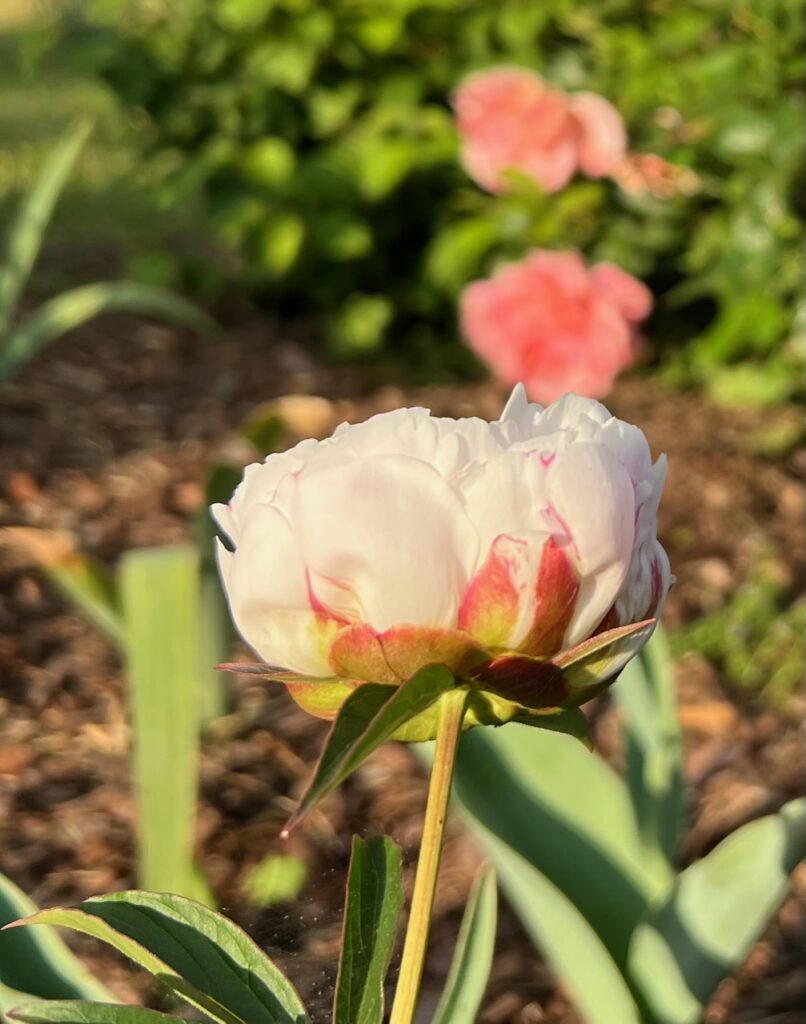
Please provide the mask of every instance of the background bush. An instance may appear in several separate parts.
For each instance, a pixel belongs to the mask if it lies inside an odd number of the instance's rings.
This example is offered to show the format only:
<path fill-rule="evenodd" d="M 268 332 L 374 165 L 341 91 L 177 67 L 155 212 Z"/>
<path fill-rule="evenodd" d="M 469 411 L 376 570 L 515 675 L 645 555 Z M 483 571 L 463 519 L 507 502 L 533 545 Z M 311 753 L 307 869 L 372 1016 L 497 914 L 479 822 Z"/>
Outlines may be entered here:
<path fill-rule="evenodd" d="M 800 275 L 801 232 L 796 194 L 802 151 L 802 21 L 796 0 L 656 0 L 417 0 L 186 0 L 181 4 L 104 0 L 102 8 L 115 28 L 105 51 L 104 74 L 127 104 L 146 110 L 155 127 L 155 148 L 182 153 L 180 184 L 201 183 L 216 230 L 239 254 L 241 278 L 255 295 L 283 309 L 322 310 L 332 351 L 352 355 L 372 351 L 394 339 L 426 376 L 457 362 L 455 298 L 465 282 L 531 246 L 582 247 L 592 260 L 611 259 L 649 283 L 659 301 L 649 332 L 683 377 L 713 377 L 728 396 L 738 388 L 760 400 L 777 400 L 793 388 L 793 315 Z M 692 173 L 670 198 L 628 193 L 612 182 L 578 180 L 558 195 L 547 198 L 522 181 L 506 199 L 486 196 L 469 181 L 457 164 L 457 144 L 449 106 L 450 91 L 467 71 L 507 61 L 535 68 L 558 87 L 599 91 L 623 111 L 634 152 L 651 152 Z M 712 368 L 750 359 L 764 363 L 764 372 L 718 374 Z"/>

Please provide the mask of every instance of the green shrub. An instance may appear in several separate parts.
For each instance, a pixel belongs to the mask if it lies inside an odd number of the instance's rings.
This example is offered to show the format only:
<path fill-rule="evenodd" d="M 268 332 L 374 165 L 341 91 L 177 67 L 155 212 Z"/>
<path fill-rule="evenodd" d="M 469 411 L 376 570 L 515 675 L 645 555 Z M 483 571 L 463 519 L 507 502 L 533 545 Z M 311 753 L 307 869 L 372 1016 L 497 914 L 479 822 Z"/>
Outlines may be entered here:
<path fill-rule="evenodd" d="M 530 246 L 581 247 L 594 259 L 612 259 L 650 284 L 659 301 L 650 330 L 686 375 L 710 376 L 713 367 L 748 358 L 762 360 L 787 349 L 799 281 L 800 228 L 794 198 L 802 151 L 801 20 L 796 0 L 700 0 L 685 4 L 634 0 L 314 0 L 186 0 L 181 4 L 103 0 L 115 18 L 103 73 L 127 104 L 151 115 L 157 149 L 181 152 L 184 179 L 202 183 L 216 231 L 240 254 L 242 279 L 256 295 L 283 309 L 319 309 L 328 315 L 330 341 L 339 353 L 369 353 L 390 338 L 403 339 L 428 373 L 444 363 L 455 335 L 455 299 L 464 282 Z M 479 191 L 460 170 L 449 93 L 468 70 L 507 62 L 533 67 L 562 88 L 595 90 L 614 102 L 627 120 L 632 151 L 655 153 L 689 173 L 687 187 L 668 199 L 626 192 L 614 183 L 578 180 L 557 196 L 545 197 L 521 182 L 506 199 Z"/>

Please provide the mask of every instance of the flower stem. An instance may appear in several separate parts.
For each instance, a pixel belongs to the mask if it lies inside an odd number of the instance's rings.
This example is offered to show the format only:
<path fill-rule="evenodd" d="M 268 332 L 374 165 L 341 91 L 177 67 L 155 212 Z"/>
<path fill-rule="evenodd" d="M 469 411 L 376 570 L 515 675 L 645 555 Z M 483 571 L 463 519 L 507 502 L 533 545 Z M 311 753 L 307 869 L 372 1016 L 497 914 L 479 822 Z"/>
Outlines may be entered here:
<path fill-rule="evenodd" d="M 441 701 L 441 715 L 437 731 L 435 752 L 430 779 L 422 840 L 397 986 L 389 1024 L 411 1024 L 413 1017 L 423 969 L 442 846 L 444 830 L 457 750 L 467 698 L 466 689 L 456 689 L 446 694 Z"/>

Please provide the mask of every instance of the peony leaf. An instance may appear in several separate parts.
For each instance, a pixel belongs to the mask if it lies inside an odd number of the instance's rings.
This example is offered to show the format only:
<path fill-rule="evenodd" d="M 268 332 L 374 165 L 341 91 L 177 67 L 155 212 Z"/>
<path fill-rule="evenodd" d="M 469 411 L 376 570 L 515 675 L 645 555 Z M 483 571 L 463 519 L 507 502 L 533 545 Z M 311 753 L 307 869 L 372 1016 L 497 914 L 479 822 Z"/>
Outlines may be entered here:
<path fill-rule="evenodd" d="M 176 1023 L 177 1017 L 137 1006 L 70 1000 L 50 1000 L 29 1003 L 19 1006 L 6 1015 L 10 1020 L 24 1022 L 24 1024 L 163 1024 Z"/>
<path fill-rule="evenodd" d="M 561 709 L 552 713 L 544 713 L 531 714 L 528 710 L 514 718 L 513 721 L 533 728 L 566 734 L 577 739 L 589 750 L 593 749 L 588 720 L 584 712 L 577 708 Z"/>
<path fill-rule="evenodd" d="M 403 898 L 401 878 L 401 850 L 389 838 L 378 836 L 366 841 L 354 835 L 347 889 L 347 902 L 344 919 L 341 957 L 334 1001 L 333 1024 L 382 1024 L 384 1004 L 384 981 L 393 950 Z"/>
<path fill-rule="evenodd" d="M 90 898 L 75 908 L 56 908 L 42 911 L 18 923 L 62 925 L 103 940 L 162 980 L 170 990 L 221 1024 L 260 1021 L 264 1024 L 307 1024 L 308 1020 L 303 1005 L 290 982 L 241 929 L 221 915 L 200 904 L 176 895 L 131 891 Z"/>
<path fill-rule="evenodd" d="M 629 953 L 629 974 L 658 1024 L 695 1024 L 702 1019 L 703 1007 L 720 982 L 739 966 L 767 924 L 787 891 L 790 874 L 806 855 L 806 801 L 801 799 L 787 804 L 778 812 L 747 824 L 723 840 L 708 855 L 681 872 L 669 901 L 636 929 Z"/>
<path fill-rule="evenodd" d="M 285 837 L 320 799 L 339 785 L 377 748 L 410 720 L 436 703 L 441 696 L 456 685 L 453 674 L 444 665 L 431 665 L 425 667 L 398 687 L 369 682 L 356 688 L 343 703 L 331 728 L 312 779 L 296 811 L 282 832 Z"/>
<path fill-rule="evenodd" d="M 475 880 L 468 898 L 447 981 L 431 1024 L 474 1024 L 487 983 L 492 963 L 497 921 L 497 889 L 494 869 L 489 864 L 484 866 Z"/>

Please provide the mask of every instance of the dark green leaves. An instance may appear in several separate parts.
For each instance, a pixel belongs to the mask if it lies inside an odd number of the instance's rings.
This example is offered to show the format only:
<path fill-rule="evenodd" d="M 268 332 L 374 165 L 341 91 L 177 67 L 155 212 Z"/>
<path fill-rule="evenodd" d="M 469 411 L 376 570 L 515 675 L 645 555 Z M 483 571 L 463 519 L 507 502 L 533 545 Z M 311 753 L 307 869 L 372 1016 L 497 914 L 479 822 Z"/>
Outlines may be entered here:
<path fill-rule="evenodd" d="M 345 700 L 333 724 L 311 781 L 297 810 L 289 821 L 284 831 L 286 835 L 322 797 L 338 786 L 376 749 L 416 716 L 432 707 L 442 695 L 455 686 L 454 676 L 445 666 L 431 665 L 424 668 L 398 687 L 369 683 L 360 686 Z"/>
<path fill-rule="evenodd" d="M 384 1003 L 383 983 L 393 950 L 398 920 L 403 898 L 400 871 L 401 856 L 399 848 L 388 838 L 376 837 L 366 842 L 356 836 L 353 840 L 352 856 L 347 888 L 347 902 L 344 920 L 342 950 L 333 1013 L 333 1024 L 382 1024 Z"/>
<path fill-rule="evenodd" d="M 497 894 L 495 873 L 491 865 L 486 865 L 476 879 L 468 899 L 446 984 L 432 1024 L 474 1024 L 487 983 L 493 957 L 497 917 Z"/>
<path fill-rule="evenodd" d="M 74 909 L 60 908 L 42 911 L 27 920 L 29 924 L 43 923 L 65 926 L 102 939 L 159 978 L 174 993 L 222 1024 L 303 1024 L 309 1019 L 293 986 L 242 930 L 223 916 L 187 899 L 177 896 L 131 891 L 93 898 Z"/>

